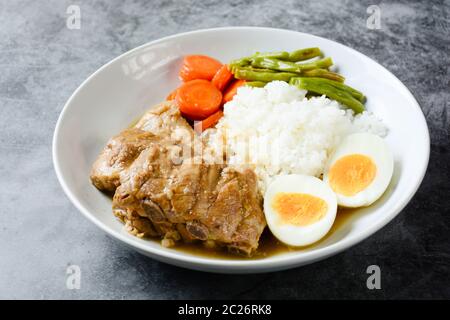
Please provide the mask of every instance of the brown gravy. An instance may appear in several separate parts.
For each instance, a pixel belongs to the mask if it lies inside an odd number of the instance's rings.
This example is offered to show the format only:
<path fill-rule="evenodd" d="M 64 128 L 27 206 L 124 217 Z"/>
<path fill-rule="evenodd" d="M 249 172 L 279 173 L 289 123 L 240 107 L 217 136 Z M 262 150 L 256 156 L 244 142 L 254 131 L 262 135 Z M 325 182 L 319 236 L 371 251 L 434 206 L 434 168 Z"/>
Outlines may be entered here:
<path fill-rule="evenodd" d="M 316 247 L 334 234 L 338 230 L 347 224 L 356 211 L 355 209 L 347 209 L 339 208 L 335 221 L 331 229 L 325 237 L 316 243 L 308 246 L 297 248 L 288 246 L 282 243 L 273 236 L 268 228 L 265 229 L 261 237 L 259 246 L 255 254 L 248 258 L 228 252 L 225 248 L 216 249 L 207 248 L 199 243 L 179 243 L 172 250 L 180 251 L 185 253 L 208 258 L 235 260 L 250 259 L 248 260 L 262 259 L 271 256 L 287 252 L 298 251 L 302 251 Z"/>

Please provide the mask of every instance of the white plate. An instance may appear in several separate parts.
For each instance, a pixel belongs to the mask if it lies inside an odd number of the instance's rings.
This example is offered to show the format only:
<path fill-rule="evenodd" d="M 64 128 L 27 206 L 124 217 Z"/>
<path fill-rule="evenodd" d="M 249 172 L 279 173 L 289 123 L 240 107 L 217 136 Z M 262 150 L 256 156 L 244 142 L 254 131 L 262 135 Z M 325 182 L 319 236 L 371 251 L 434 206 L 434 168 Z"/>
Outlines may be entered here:
<path fill-rule="evenodd" d="M 55 129 L 53 144 L 53 161 L 58 178 L 66 194 L 76 207 L 90 220 L 110 235 L 142 253 L 158 260 L 183 267 L 213 272 L 240 273 L 266 272 L 296 267 L 320 260 L 340 252 L 365 239 L 391 221 L 408 203 L 418 188 L 425 173 L 429 157 L 429 135 L 425 119 L 417 102 L 405 86 L 392 74 L 379 64 L 361 53 L 335 42 L 312 35 L 279 29 L 243 27 L 201 30 L 172 36 L 148 43 L 124 54 L 105 65 L 88 78 L 72 95 L 63 109 Z M 139 239 L 124 232 L 122 224 L 113 217 L 110 199 L 93 187 L 88 179 L 91 165 L 109 138 L 122 130 L 151 106 L 163 100 L 179 83 L 177 75 L 182 55 L 198 53 L 210 55 L 224 62 L 260 51 L 290 50 L 319 46 L 327 56 L 331 56 L 348 83 L 365 93 L 368 98 L 366 106 L 385 122 L 390 131 L 387 141 L 394 153 L 395 165 L 393 181 L 385 194 L 376 204 L 353 213 L 351 217 L 328 237 L 317 245 L 300 250 L 273 255 L 261 260 L 210 258 L 161 247 L 158 242 Z"/>

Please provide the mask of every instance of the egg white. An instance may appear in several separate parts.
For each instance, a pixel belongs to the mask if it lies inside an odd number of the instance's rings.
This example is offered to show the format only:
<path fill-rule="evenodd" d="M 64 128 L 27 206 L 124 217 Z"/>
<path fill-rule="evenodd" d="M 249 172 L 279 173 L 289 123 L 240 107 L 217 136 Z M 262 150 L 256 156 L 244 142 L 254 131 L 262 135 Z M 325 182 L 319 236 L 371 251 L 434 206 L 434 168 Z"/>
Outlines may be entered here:
<path fill-rule="evenodd" d="M 264 210 L 266 219 L 268 226 L 272 233 L 277 239 L 286 244 L 292 246 L 304 246 L 309 245 L 319 240 L 325 236 L 331 228 L 335 220 L 337 209 L 337 200 L 333 190 L 321 180 L 313 176 L 299 175 L 294 174 L 290 175 L 277 176 L 268 187 L 264 197 Z M 311 195 L 319 198 L 325 201 L 327 205 L 327 211 L 324 217 L 317 221 L 309 225 L 303 226 L 297 226 L 280 222 L 281 220 L 278 213 L 272 208 L 272 203 L 276 194 L 281 193 L 302 193 Z"/>
<path fill-rule="evenodd" d="M 372 182 L 363 190 L 352 196 L 348 196 L 336 193 L 338 204 L 345 207 L 355 207 L 368 206 L 375 202 L 384 193 L 388 186 L 392 177 L 394 162 L 392 154 L 385 141 L 378 136 L 367 133 L 356 133 L 346 137 L 330 157 L 326 166 L 323 179 L 329 186 L 329 172 L 333 165 L 342 157 L 355 154 L 360 154 L 369 157 L 374 163 L 376 167 L 376 173 Z"/>

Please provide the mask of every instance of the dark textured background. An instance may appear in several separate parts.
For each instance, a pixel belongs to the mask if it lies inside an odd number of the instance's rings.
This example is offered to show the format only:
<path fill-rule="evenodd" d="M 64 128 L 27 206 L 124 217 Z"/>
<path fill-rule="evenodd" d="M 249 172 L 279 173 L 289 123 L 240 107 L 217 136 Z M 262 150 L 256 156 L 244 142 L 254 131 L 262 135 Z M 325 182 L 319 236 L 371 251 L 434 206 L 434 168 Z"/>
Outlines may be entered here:
<path fill-rule="evenodd" d="M 390 298 L 450 298 L 450 138 L 449 54 L 450 50 L 450 1 L 325 1 L 243 1 L 94 1 L 0 1 L 0 298 L 274 298 Z M 63 193 L 54 174 L 51 157 L 51 138 L 57 118 L 66 100 L 84 79 L 109 60 L 130 49 L 152 40 L 184 31 L 231 25 L 243 25 L 277 27 L 307 32 L 337 41 L 362 52 L 385 66 L 404 82 L 418 100 L 428 121 L 432 141 L 430 163 L 426 177 L 416 196 L 394 221 L 370 238 L 341 254 L 306 267 L 271 274 L 238 276 L 201 273 L 177 268 L 154 261 L 123 247 L 108 237 L 77 212 Z M 366 288 L 366 267 L 372 264 L 380 265 L 382 273 L 382 290 L 371 291 Z M 66 269 L 69 264 L 78 264 L 82 271 L 81 290 L 67 290 L 65 285 Z M 77 3 L 81 8 L 81 30 L 67 30 L 66 25 L 66 7 Z M 367 6 L 377 3 L 381 9 L 381 30 L 366 29 Z"/>

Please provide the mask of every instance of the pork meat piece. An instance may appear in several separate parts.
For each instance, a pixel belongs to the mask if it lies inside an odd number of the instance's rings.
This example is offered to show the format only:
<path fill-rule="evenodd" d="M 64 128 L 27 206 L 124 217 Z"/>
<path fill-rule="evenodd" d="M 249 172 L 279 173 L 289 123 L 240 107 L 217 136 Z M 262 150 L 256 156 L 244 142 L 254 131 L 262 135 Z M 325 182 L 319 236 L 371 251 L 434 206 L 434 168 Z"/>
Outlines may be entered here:
<path fill-rule="evenodd" d="M 253 171 L 247 170 L 242 173 L 222 165 L 198 164 L 187 161 L 179 165 L 171 165 L 170 154 L 164 146 L 153 144 L 140 155 L 127 171 L 113 198 L 113 213 L 123 220 L 131 233 L 141 236 L 161 236 L 166 243 L 172 244 L 178 240 L 189 241 L 197 240 L 224 246 L 234 251 L 250 255 L 256 250 L 260 236 L 266 224 L 262 210 L 262 200 L 257 187 L 256 177 Z M 141 228 L 142 219 L 147 219 L 152 223 L 146 228 Z"/>
<path fill-rule="evenodd" d="M 171 102 L 164 102 L 149 111 L 131 128 L 124 130 L 118 135 L 110 139 L 105 147 L 102 151 L 93 165 L 90 177 L 93 184 L 100 190 L 110 192 L 114 192 L 120 183 L 120 174 L 127 169 L 143 150 L 147 148 L 149 144 L 156 141 L 174 146 L 173 151 L 181 154 L 183 147 L 186 152 L 190 152 L 193 148 L 192 144 L 195 140 L 193 130 L 182 116 L 175 105 Z"/>
<path fill-rule="evenodd" d="M 147 148 L 151 141 L 155 141 L 155 137 L 152 133 L 141 130 L 142 129 L 131 128 L 124 131 L 109 140 L 106 146 L 100 154 L 92 167 L 90 177 L 93 184 L 99 189 L 103 191 L 114 192 L 120 183 L 120 174 L 125 171 L 141 153 L 141 152 Z"/>

